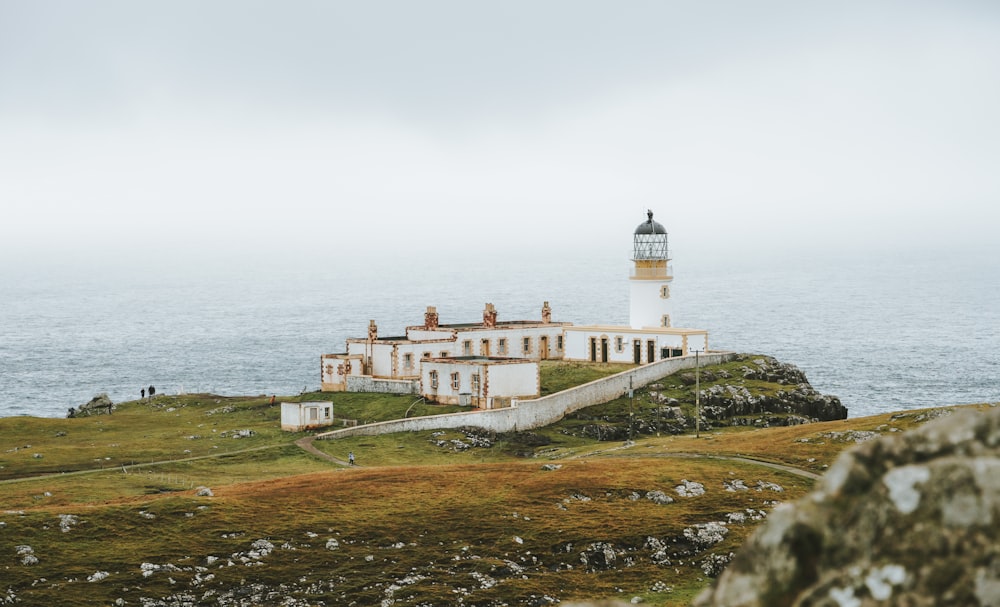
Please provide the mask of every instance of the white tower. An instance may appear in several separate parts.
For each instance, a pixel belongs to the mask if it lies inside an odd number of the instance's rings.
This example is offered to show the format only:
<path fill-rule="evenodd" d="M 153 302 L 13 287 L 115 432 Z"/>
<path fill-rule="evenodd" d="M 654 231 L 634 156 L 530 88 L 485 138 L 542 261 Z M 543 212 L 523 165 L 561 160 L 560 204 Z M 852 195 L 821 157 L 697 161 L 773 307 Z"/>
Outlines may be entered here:
<path fill-rule="evenodd" d="M 634 233 L 633 268 L 630 277 L 630 326 L 634 329 L 649 327 L 669 327 L 673 326 L 671 296 L 672 268 L 669 264 L 668 241 L 666 230 L 660 223 L 653 221 L 653 211 L 647 211 L 648 219 L 637 227 Z"/>

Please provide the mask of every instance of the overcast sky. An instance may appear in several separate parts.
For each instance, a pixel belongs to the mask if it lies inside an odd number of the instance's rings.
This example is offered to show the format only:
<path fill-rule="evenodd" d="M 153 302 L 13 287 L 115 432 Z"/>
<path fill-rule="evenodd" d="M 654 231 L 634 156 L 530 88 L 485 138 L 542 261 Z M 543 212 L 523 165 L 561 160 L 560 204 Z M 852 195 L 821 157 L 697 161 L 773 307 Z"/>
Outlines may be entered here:
<path fill-rule="evenodd" d="M 64 251 L 195 251 L 206 256 L 255 247 L 265 241 L 309 253 L 339 250 L 527 250 L 552 246 L 621 249 L 648 207 L 669 228 L 673 245 L 690 251 L 767 249 L 780 250 L 997 250 L 1000 198 L 1000 5 L 996 1 L 676 2 L 671 1 L 335 2 L 0 0 L 0 258 L 11 261 Z"/>

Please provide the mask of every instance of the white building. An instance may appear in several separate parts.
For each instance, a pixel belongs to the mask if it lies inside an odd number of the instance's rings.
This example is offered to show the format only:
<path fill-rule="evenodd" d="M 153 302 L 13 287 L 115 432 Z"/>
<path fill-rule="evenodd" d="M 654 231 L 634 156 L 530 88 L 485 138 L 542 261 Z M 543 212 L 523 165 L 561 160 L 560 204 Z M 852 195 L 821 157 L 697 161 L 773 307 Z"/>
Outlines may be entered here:
<path fill-rule="evenodd" d="M 349 390 L 350 377 L 359 375 L 382 379 L 420 381 L 422 362 L 430 359 L 484 357 L 491 359 L 513 358 L 534 361 L 550 359 L 562 359 L 565 347 L 563 330 L 571 323 L 552 322 L 550 305 L 545 301 L 539 320 L 497 321 L 497 309 L 492 304 L 486 303 L 482 323 L 440 324 L 436 309 L 429 306 L 424 314 L 424 324 L 406 327 L 404 336 L 380 337 L 374 320 L 370 321 L 367 338 L 348 338 L 346 353 L 321 355 L 321 389 L 325 391 L 340 391 Z M 509 395 L 536 394 L 536 389 Z"/>
<path fill-rule="evenodd" d="M 674 323 L 672 301 L 673 268 L 670 263 L 667 232 L 661 224 L 653 220 L 653 213 L 649 210 L 647 220 L 637 227 L 633 236 L 633 266 L 630 273 L 630 310 L 628 326 L 593 325 L 566 327 L 565 332 L 565 344 L 564 359 L 600 362 L 620 362 L 644 364 L 665 358 L 687 355 L 696 350 L 704 352 L 708 350 L 708 331 L 700 329 L 675 328 Z"/>
<path fill-rule="evenodd" d="M 333 424 L 333 403 L 329 401 L 314 401 L 310 402 L 292 403 L 281 402 L 281 430 L 295 432 L 327 426 Z"/>
<path fill-rule="evenodd" d="M 421 394 L 439 402 L 461 402 L 464 393 L 471 405 L 486 407 L 501 406 L 512 398 L 538 395 L 537 362 L 548 359 L 644 364 L 708 349 L 708 331 L 676 327 L 672 302 L 673 276 L 666 229 L 654 219 L 650 210 L 647 219 L 634 230 L 630 278 L 630 310 L 628 327 L 602 324 L 576 326 L 566 322 L 553 322 L 548 301 L 543 304 L 540 319 L 498 322 L 496 308 L 490 303 L 485 306 L 482 323 L 440 324 L 435 307 L 427 307 L 422 325 L 408 326 L 403 336 L 380 338 L 375 320 L 370 321 L 367 338 L 348 338 L 346 352 L 321 355 L 321 390 L 342 391 L 377 385 L 379 390 Z M 498 381 L 504 376 L 503 387 L 495 383 L 489 393 L 473 390 L 470 383 L 477 372 L 481 382 L 487 373 Z M 431 369 L 438 373 L 438 387 L 433 391 L 429 390 Z M 458 373 L 460 386 L 442 390 L 442 385 L 451 386 L 453 374 Z M 524 362 L 534 362 L 534 376 L 527 369 Z M 506 364 L 502 359 L 521 359 Z M 447 370 L 440 365 L 452 365 Z"/>
<path fill-rule="evenodd" d="M 429 358 L 421 361 L 420 394 L 430 401 L 445 404 L 454 404 L 489 409 L 509 406 L 512 399 L 537 398 L 541 392 L 538 361 L 516 358 L 477 356 L 460 356 L 462 357 Z"/>

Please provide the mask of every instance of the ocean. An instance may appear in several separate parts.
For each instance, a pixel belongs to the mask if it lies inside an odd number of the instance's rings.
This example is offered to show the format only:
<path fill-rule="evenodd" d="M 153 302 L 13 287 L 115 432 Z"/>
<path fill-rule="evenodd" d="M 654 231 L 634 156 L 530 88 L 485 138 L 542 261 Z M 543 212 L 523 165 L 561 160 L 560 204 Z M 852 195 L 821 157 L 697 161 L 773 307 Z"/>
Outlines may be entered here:
<path fill-rule="evenodd" d="M 628 250 L 616 256 L 603 252 L 443 255 L 432 257 L 290 258 L 284 261 L 146 267 L 80 264 L 65 266 L 0 265 L 0 416 L 60 417 L 101 392 L 116 402 L 139 398 L 140 389 L 154 384 L 158 394 L 205 392 L 225 395 L 294 394 L 319 388 L 319 355 L 343 351 L 346 337 L 365 336 L 369 319 L 377 320 L 381 336 L 401 335 L 406 325 L 422 324 L 425 306 L 436 305 L 442 323 L 479 322 L 485 302 L 495 303 L 501 320 L 539 318 L 543 301 L 550 301 L 556 322 L 626 324 L 628 314 Z M 675 325 L 709 329 L 711 348 L 767 354 L 800 367 L 818 391 L 840 397 L 852 417 L 931 406 L 1000 401 L 1000 305 L 996 300 L 1000 271 L 991 259 L 950 259 L 859 255 L 852 258 L 736 259 L 674 259 Z"/>

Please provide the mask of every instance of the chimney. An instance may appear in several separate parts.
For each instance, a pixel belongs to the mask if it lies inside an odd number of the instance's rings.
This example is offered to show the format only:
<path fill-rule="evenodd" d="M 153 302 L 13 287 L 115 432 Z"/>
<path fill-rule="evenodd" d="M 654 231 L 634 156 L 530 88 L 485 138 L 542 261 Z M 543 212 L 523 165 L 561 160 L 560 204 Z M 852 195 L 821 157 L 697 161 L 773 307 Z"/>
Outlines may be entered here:
<path fill-rule="evenodd" d="M 493 304 L 487 302 L 483 314 L 483 324 L 484 328 L 496 328 L 497 313 Z"/>
<path fill-rule="evenodd" d="M 425 323 L 424 328 L 427 330 L 434 330 L 438 328 L 439 319 L 438 318 L 438 314 L 434 306 L 428 306 L 425 313 Z"/>
<path fill-rule="evenodd" d="M 546 324 L 551 323 L 551 309 L 548 301 L 545 301 L 543 305 L 541 313 L 542 315 L 542 322 Z"/>

